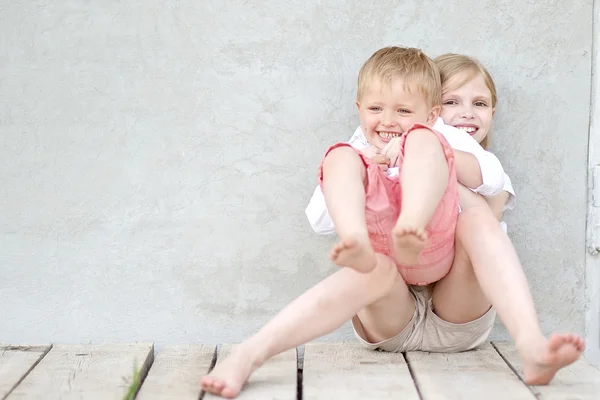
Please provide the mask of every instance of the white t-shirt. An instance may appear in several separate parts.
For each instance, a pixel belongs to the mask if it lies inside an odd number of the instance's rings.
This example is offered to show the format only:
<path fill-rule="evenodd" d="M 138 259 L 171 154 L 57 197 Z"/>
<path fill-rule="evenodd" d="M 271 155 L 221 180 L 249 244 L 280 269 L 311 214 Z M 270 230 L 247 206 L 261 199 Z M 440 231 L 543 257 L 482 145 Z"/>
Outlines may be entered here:
<path fill-rule="evenodd" d="M 509 197 L 504 207 L 503 211 L 515 209 L 514 208 L 516 205 L 516 196 L 510 179 L 508 175 L 505 175 L 505 183 L 503 191 L 509 192 Z M 507 233 L 507 224 L 503 221 L 501 221 L 500 224 L 505 233 Z"/>
<path fill-rule="evenodd" d="M 513 209 L 515 205 L 515 194 L 510 179 L 505 173 L 500 162 L 496 156 L 482 148 L 478 142 L 467 133 L 452 126 L 444 124 L 442 119 L 438 118 L 433 128 L 442 134 L 453 149 L 467 152 L 473 154 L 477 159 L 480 165 L 483 183 L 480 187 L 471 190 L 485 196 L 492 197 L 504 191 L 509 192 L 509 198 L 504 210 Z M 313 229 L 318 235 L 335 234 L 335 226 L 328 212 L 321 188 L 317 186 L 305 211 L 310 224 Z M 361 150 L 370 146 L 359 125 L 348 142 L 354 148 Z M 398 168 L 388 168 L 388 176 L 398 175 Z M 506 224 L 502 222 L 503 228 L 506 233 Z"/>

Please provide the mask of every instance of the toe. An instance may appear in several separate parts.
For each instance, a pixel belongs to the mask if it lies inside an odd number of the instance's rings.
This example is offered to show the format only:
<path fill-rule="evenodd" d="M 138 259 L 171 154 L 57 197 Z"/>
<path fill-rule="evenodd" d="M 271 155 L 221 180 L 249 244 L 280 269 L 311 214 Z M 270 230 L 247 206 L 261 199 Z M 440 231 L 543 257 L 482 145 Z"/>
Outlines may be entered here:
<path fill-rule="evenodd" d="M 576 338 L 575 337 L 574 335 L 570 334 L 566 334 L 564 337 L 565 342 L 570 343 L 574 343 Z"/>
<path fill-rule="evenodd" d="M 207 376 L 206 376 L 201 379 L 201 387 L 202 385 L 203 389 L 207 389 L 211 387 L 213 382 L 213 380 L 211 377 Z"/>
<path fill-rule="evenodd" d="M 203 386 L 202 388 L 204 392 L 206 392 L 210 393 L 215 394 L 215 392 L 213 388 L 211 387 L 213 386 L 208 385 L 207 386 Z"/>
<path fill-rule="evenodd" d="M 225 382 L 219 380 L 215 380 L 212 385 L 213 389 L 214 389 L 217 391 L 221 391 L 223 390 L 225 386 Z"/>
<path fill-rule="evenodd" d="M 560 335 L 554 334 L 549 338 L 548 342 L 549 350 L 554 351 L 558 350 L 564 341 L 562 337 Z"/>

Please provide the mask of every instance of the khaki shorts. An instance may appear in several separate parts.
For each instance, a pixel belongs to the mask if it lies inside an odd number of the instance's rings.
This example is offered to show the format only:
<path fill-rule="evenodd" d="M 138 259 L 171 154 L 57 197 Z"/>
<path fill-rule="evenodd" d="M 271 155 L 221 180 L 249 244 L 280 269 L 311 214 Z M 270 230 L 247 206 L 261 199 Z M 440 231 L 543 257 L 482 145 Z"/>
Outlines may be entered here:
<path fill-rule="evenodd" d="M 415 300 L 415 310 L 412 318 L 404 330 L 394 337 L 377 343 L 369 343 L 358 335 L 356 325 L 356 319 L 352 320 L 353 328 L 356 336 L 363 346 L 372 350 L 377 349 L 390 352 L 422 351 L 431 352 L 458 352 L 471 350 L 485 343 L 493 327 L 496 313 L 493 307 L 481 317 L 473 321 L 462 324 L 451 323 L 443 320 L 433 312 L 432 300 L 426 287 L 409 286 L 410 292 Z M 362 331 L 362 327 L 358 328 Z"/>

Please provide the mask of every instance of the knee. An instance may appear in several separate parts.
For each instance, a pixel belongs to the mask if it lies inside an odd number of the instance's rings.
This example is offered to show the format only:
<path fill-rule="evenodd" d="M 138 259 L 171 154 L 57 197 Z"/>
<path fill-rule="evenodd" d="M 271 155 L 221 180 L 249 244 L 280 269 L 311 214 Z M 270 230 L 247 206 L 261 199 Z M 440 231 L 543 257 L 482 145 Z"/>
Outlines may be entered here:
<path fill-rule="evenodd" d="M 406 140 L 406 146 L 424 148 L 430 148 L 441 149 L 441 145 L 440 140 L 434 132 L 428 129 L 416 129 L 408 133 Z"/>
<path fill-rule="evenodd" d="M 341 160 L 346 160 L 349 158 L 358 158 L 356 151 L 352 148 L 348 146 L 340 146 L 332 149 L 327 153 L 324 159 L 324 166 L 328 164 L 339 162 Z"/>
<path fill-rule="evenodd" d="M 492 211 L 485 202 L 483 204 L 474 206 L 462 211 L 459 215 L 456 228 L 457 236 L 464 234 L 471 234 L 474 232 L 480 232 L 488 230 L 498 225 L 498 221 Z"/>
<path fill-rule="evenodd" d="M 364 171 L 365 167 L 358 153 L 352 148 L 348 146 L 342 146 L 331 149 L 326 155 L 322 163 L 322 167 L 323 171 L 326 171 L 334 169 L 342 168 L 349 171 Z"/>

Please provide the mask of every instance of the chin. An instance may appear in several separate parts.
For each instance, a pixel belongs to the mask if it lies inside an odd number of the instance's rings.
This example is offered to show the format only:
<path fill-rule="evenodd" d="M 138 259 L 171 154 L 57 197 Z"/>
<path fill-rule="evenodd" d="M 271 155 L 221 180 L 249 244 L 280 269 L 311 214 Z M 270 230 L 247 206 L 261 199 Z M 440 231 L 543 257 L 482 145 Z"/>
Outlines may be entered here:
<path fill-rule="evenodd" d="M 480 137 L 478 136 L 474 136 L 474 139 L 479 143 L 480 143 L 488 136 L 486 135 Z"/>

